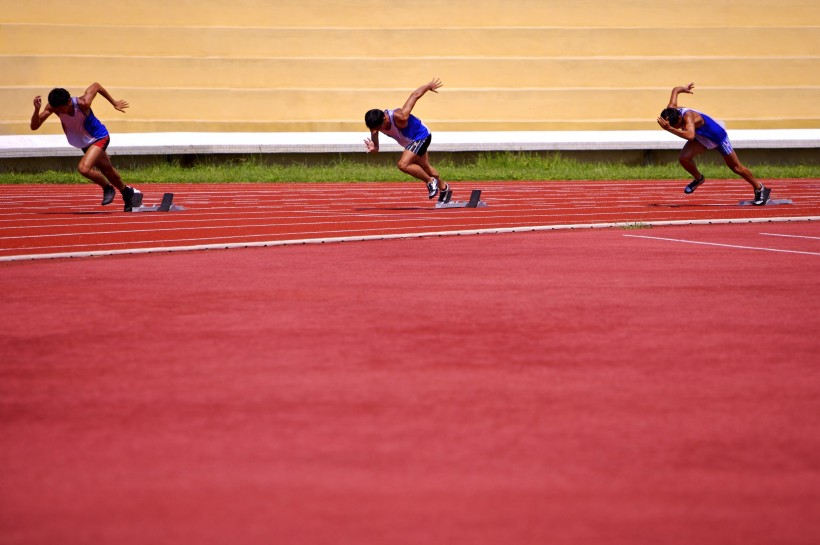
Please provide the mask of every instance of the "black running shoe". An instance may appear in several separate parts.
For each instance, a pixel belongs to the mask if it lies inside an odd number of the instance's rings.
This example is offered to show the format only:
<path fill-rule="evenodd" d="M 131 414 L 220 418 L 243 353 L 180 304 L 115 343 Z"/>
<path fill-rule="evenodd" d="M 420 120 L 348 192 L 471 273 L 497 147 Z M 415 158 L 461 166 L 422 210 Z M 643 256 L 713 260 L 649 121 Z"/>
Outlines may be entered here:
<path fill-rule="evenodd" d="M 448 203 L 450 200 L 452 196 L 452 191 L 449 187 L 449 184 L 446 189 L 441 190 L 439 195 L 438 202 L 444 203 Z"/>
<path fill-rule="evenodd" d="M 143 196 L 140 191 L 129 186 L 126 186 L 122 193 L 124 204 L 124 212 L 130 212 L 134 207 L 138 207 L 141 205 Z"/>
<path fill-rule="evenodd" d="M 771 192 L 771 189 L 767 188 L 761 184 L 760 189 L 756 190 L 755 189 L 753 205 L 762 206 L 766 204 L 769 199 L 769 196 Z"/>
<path fill-rule="evenodd" d="M 110 184 L 103 188 L 103 199 L 101 205 L 105 206 L 113 202 L 116 192 L 114 187 Z"/>
<path fill-rule="evenodd" d="M 702 177 L 698 180 L 696 179 L 691 181 L 684 189 L 685 194 L 690 194 L 694 192 L 696 188 L 705 182 L 705 177 Z"/>
<path fill-rule="evenodd" d="M 428 194 L 428 198 L 431 199 L 435 198 L 438 193 L 439 189 L 438 184 L 438 180 L 434 178 L 432 182 L 427 182 Z"/>

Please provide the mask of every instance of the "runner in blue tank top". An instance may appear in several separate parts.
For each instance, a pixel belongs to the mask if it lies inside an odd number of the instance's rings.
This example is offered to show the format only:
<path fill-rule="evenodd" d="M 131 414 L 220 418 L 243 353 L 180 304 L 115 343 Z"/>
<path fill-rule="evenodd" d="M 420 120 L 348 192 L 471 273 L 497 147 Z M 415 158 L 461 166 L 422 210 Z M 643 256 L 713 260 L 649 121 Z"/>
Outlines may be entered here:
<path fill-rule="evenodd" d="M 109 93 L 98 83 L 94 83 L 86 89 L 81 97 L 72 98 L 67 90 L 60 88 L 53 89 L 48 96 L 48 102 L 41 112 L 42 96 L 37 96 L 34 100 L 34 110 L 30 126 L 32 130 L 38 130 L 43 123 L 52 113 L 57 114 L 70 145 L 82 149 L 84 155 L 78 166 L 80 174 L 102 187 L 103 191 L 102 205 L 110 204 L 115 196 L 115 188 L 121 192 L 126 212 L 142 203 L 142 194 L 137 190 L 124 184 L 118 172 L 112 165 L 106 150 L 110 141 L 110 136 L 107 129 L 96 117 L 91 109 L 91 104 L 97 94 L 101 94 L 119 111 L 124 112 L 129 105 L 126 101 L 113 99 Z"/>
<path fill-rule="evenodd" d="M 689 194 L 706 181 L 694 162 L 694 157 L 709 149 L 716 149 L 720 152 L 729 168 L 754 187 L 754 205 L 765 205 L 769 198 L 771 190 L 755 179 L 750 170 L 741 164 L 722 125 L 706 114 L 687 108 L 679 108 L 677 102 L 678 94 L 693 94 L 694 82 L 688 85 L 673 88 L 668 107 L 663 110 L 657 121 L 663 129 L 677 136 L 688 140 L 680 153 L 679 162 L 694 178 L 684 189 L 685 193 Z"/>
<path fill-rule="evenodd" d="M 403 107 L 392 110 L 371 109 L 365 114 L 365 122 L 371 133 L 371 138 L 364 141 L 368 153 L 379 153 L 379 132 L 392 138 L 405 148 L 398 163 L 398 169 L 426 183 L 428 191 L 428 197 L 432 199 L 441 191 L 439 201 L 446 201 L 451 193 L 448 184 L 441 185 L 439 172 L 430 165 L 427 152 L 432 136 L 427 127 L 415 116 L 411 112 L 417 101 L 428 91 L 436 92 L 443 84 L 437 78 L 413 91 Z"/>

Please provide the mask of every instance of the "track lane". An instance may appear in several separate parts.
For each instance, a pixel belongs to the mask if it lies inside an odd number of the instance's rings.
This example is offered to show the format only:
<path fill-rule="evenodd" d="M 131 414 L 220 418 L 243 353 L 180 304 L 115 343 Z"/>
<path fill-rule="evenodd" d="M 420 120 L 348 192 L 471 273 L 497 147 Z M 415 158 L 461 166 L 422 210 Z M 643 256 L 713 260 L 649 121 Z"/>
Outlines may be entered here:
<path fill-rule="evenodd" d="M 310 239 L 392 236 L 399 234 L 441 233 L 537 226 L 560 226 L 681 221 L 783 219 L 820 217 L 820 180 L 774 180 L 766 182 L 774 188 L 773 197 L 792 199 L 795 204 L 765 207 L 739 206 L 738 201 L 750 198 L 750 190 L 739 180 L 712 180 L 693 195 L 685 196 L 677 183 L 666 181 L 586 182 L 453 182 L 456 200 L 465 200 L 471 188 L 481 188 L 488 208 L 436 210 L 417 183 L 291 184 L 141 184 L 146 204 L 156 204 L 164 192 L 174 192 L 176 203 L 186 207 L 185 212 L 125 214 L 117 204 L 100 208 L 93 186 L 83 185 L 5 186 L 0 193 L 0 260 L 99 250 L 141 250 L 179 246 L 292 241 Z"/>

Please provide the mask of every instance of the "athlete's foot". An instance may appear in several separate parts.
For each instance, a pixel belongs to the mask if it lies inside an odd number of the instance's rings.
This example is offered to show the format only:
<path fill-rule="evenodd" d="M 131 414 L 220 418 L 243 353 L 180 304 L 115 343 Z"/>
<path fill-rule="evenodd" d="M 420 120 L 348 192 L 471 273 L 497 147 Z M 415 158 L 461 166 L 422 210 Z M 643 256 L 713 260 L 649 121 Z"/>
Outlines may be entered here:
<path fill-rule="evenodd" d="M 693 179 L 684 189 L 685 194 L 690 194 L 695 191 L 696 188 L 705 182 L 705 177 L 701 176 L 701 179 Z"/>
<path fill-rule="evenodd" d="M 428 198 L 431 199 L 435 198 L 438 193 L 439 189 L 438 185 L 439 181 L 434 177 L 433 180 L 427 183 L 428 193 Z"/>
<path fill-rule="evenodd" d="M 114 186 L 110 184 L 103 188 L 103 199 L 101 205 L 105 206 L 113 202 L 116 192 Z"/>
<path fill-rule="evenodd" d="M 448 183 L 440 192 L 438 201 L 442 203 L 448 203 L 452 196 L 452 191 L 449 187 Z"/>
<path fill-rule="evenodd" d="M 139 207 L 142 203 L 143 194 L 140 191 L 129 186 L 127 186 L 122 190 L 122 194 L 124 205 L 124 212 L 130 212 L 135 207 Z"/>
<path fill-rule="evenodd" d="M 771 189 L 767 188 L 761 184 L 760 188 L 755 191 L 754 196 L 753 205 L 760 206 L 765 205 L 769 199 L 769 196 L 771 192 Z"/>

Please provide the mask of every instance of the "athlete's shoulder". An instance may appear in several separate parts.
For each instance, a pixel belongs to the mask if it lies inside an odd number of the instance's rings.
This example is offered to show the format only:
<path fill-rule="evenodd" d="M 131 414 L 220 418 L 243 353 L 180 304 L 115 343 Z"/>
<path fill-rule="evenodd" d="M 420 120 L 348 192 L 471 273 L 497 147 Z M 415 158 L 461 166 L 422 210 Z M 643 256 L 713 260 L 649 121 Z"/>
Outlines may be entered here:
<path fill-rule="evenodd" d="M 74 97 L 76 107 L 83 111 L 83 112 L 88 113 L 91 109 L 91 100 L 88 100 L 84 95 L 79 97 Z"/>

